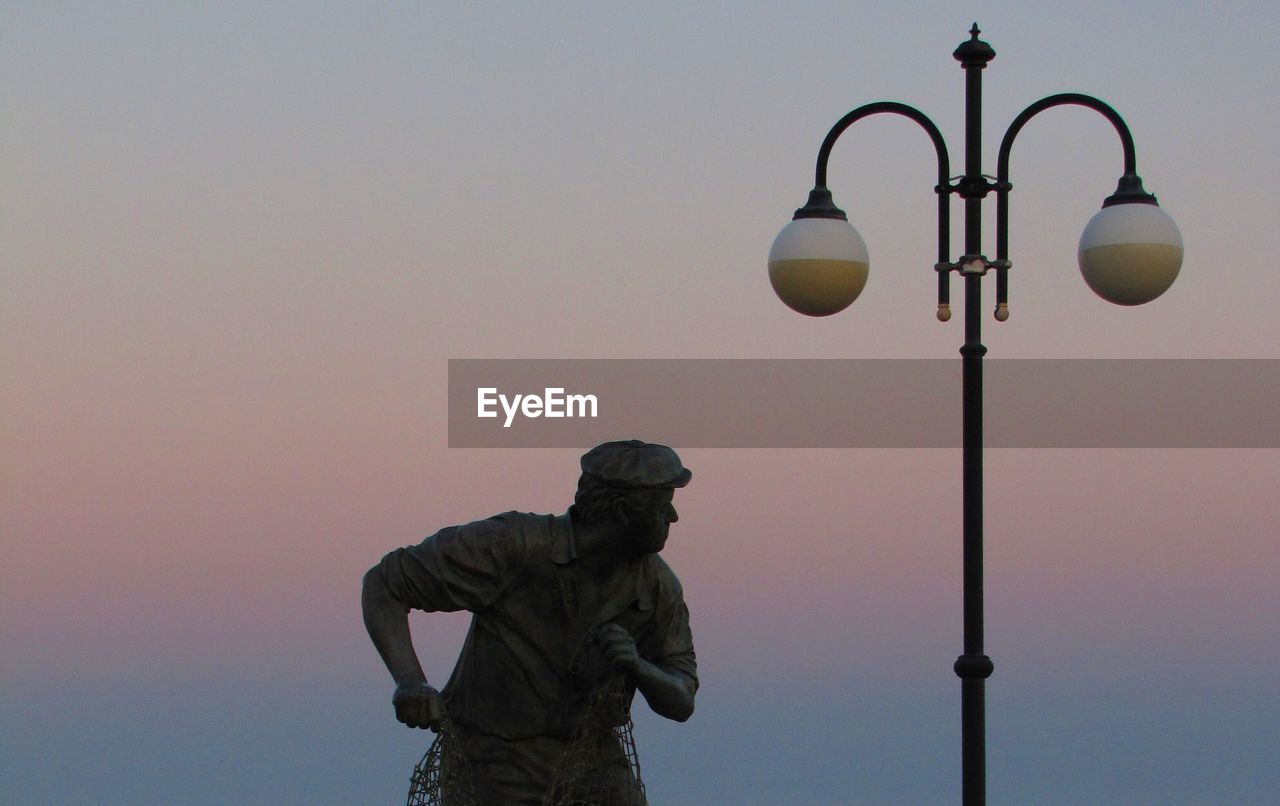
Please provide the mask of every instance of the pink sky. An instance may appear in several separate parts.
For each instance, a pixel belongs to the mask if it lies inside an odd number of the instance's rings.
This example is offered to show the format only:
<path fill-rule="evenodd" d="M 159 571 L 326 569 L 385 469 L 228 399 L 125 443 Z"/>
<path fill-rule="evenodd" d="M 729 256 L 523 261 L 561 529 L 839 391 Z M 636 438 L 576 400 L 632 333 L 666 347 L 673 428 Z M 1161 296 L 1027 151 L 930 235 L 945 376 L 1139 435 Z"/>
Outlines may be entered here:
<path fill-rule="evenodd" d="M 394 796 L 423 742 L 387 723 L 388 684 L 358 620 L 358 578 L 384 552 L 445 526 L 506 510 L 560 511 L 571 501 L 578 451 L 449 451 L 445 431 L 446 360 L 469 357 L 952 357 L 962 328 L 933 321 L 933 180 L 927 140 L 904 121 L 877 121 L 845 136 L 832 156 L 831 185 L 871 248 L 872 279 L 854 307 L 825 321 L 796 316 L 771 296 L 764 270 L 768 243 L 805 198 L 820 137 L 850 107 L 887 97 L 917 104 L 939 122 L 959 165 L 962 75 L 949 54 L 972 20 L 932 9 L 759 4 L 741 12 L 709 7 L 524 9 L 504 6 L 258 8 L 11 7 L 0 41 L 0 373 L 0 673 L 6 681 L 5 735 L 31 738 L 0 777 L 0 800 L 63 801 L 89 784 L 59 770 L 119 741 L 162 759 L 101 761 L 102 802 L 154 802 L 175 786 L 165 703 L 146 719 L 132 711 L 138 685 L 171 693 L 196 680 L 209 691 L 181 757 L 203 758 L 244 731 L 254 771 L 232 793 L 214 762 L 195 765 L 210 802 L 299 799 L 274 769 L 308 769 L 354 790 Z M 704 672 L 704 711 L 687 727 L 651 724 L 656 803 L 709 803 L 694 761 L 726 780 L 752 781 L 749 743 L 767 719 L 779 742 L 814 749 L 810 802 L 831 802 L 823 780 L 866 786 L 872 802 L 923 802 L 955 789 L 959 689 L 949 668 L 960 647 L 959 451 L 697 451 L 684 452 L 695 482 L 675 500 L 682 514 L 667 553 L 687 589 Z M 1137 781 L 1169 780 L 1189 791 L 1274 791 L 1275 770 L 1236 774 L 1262 747 L 1256 714 L 1273 714 L 1280 603 L 1276 450 L 1106 451 L 989 451 L 987 463 L 987 645 L 992 658 L 992 761 L 1007 801 L 1054 789 L 1057 773 L 1021 750 L 1071 739 L 1063 757 L 1083 767 L 1132 747 L 1071 731 L 1071 714 L 1084 707 L 1104 724 L 1140 690 L 1133 728 L 1181 737 L 1219 762 L 1176 764 L 1157 749 L 1134 759 Z M 1057 91 L 1092 92 L 1114 103 L 1135 133 L 1141 175 L 1181 226 L 1187 249 L 1183 275 L 1165 297 L 1139 310 L 1105 305 L 1087 290 L 1074 266 L 1076 239 L 1119 173 L 1120 149 L 1102 119 L 1058 109 L 1026 128 L 1014 153 L 1012 320 L 984 325 L 992 357 L 1280 357 L 1273 250 L 1276 105 L 1273 10 L 1218 14 L 1153 5 L 1083 12 L 992 3 L 979 20 L 999 56 L 986 72 L 989 163 L 1004 125 L 1026 104 Z M 852 767 L 823 753 L 846 745 L 853 757 L 903 747 L 937 760 L 916 770 Z M 448 674 L 460 623 L 421 620 L 431 676 Z M 107 733 L 82 735 L 62 692 L 90 685 Z M 303 677 L 327 693 L 323 715 L 292 687 Z M 1131 791 L 1104 774 L 1088 795 L 1113 799 Z M 1203 727 L 1232 725 L 1236 738 L 1202 746 Z M 813 30 L 839 32 L 830 47 L 813 47 Z M 235 731 L 218 714 L 248 712 Z"/>

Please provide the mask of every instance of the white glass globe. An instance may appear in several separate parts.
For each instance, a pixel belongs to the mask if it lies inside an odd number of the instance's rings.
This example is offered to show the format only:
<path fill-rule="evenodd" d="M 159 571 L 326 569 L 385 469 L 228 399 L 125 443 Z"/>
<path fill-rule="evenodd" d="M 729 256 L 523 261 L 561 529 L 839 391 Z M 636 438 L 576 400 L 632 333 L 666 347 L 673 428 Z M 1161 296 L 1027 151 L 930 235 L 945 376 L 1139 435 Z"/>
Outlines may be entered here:
<path fill-rule="evenodd" d="M 827 316 L 838 312 L 849 306 L 859 295 L 865 286 L 869 271 L 869 255 L 863 239 L 846 220 L 828 218 L 801 218 L 789 222 L 777 236 L 769 252 L 768 265 L 770 282 L 777 296 L 793 310 L 811 316 Z"/>
<path fill-rule="evenodd" d="M 1105 207 L 1092 218 L 1081 235 L 1078 252 L 1079 267 L 1086 282 L 1092 290 L 1104 299 L 1116 304 L 1129 306 L 1143 304 L 1157 298 L 1169 288 L 1179 273 L 1183 256 L 1183 244 L 1180 232 L 1170 216 L 1155 204 L 1129 203 Z"/>

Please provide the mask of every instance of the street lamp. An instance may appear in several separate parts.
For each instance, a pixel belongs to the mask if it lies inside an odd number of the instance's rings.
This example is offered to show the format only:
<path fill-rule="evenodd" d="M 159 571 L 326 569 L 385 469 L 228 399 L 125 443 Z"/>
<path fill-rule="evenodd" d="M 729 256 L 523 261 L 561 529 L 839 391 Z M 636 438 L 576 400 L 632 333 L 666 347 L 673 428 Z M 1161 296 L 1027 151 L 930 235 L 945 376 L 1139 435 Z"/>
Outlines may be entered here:
<path fill-rule="evenodd" d="M 1122 305 L 1144 304 L 1161 295 L 1176 279 L 1184 254 L 1178 227 L 1144 188 L 1136 172 L 1136 156 L 1128 126 L 1110 106 L 1091 96 L 1069 93 L 1049 96 L 1027 107 L 1009 126 L 1000 145 L 994 181 L 981 170 L 981 72 L 996 55 L 990 45 L 977 38 L 980 32 L 975 22 L 968 39 L 953 52 L 965 71 L 965 173 L 951 178 L 946 144 L 933 122 L 913 107 L 894 102 L 876 102 L 854 109 L 835 124 L 819 148 L 814 187 L 807 202 L 775 239 L 769 255 L 769 277 L 776 294 L 792 309 L 811 316 L 830 316 L 854 302 L 867 282 L 870 261 L 864 241 L 835 204 L 826 183 L 827 163 L 833 144 L 848 127 L 862 118 L 883 113 L 902 115 L 921 125 L 934 144 L 938 165 L 938 263 L 938 320 L 950 320 L 950 275 L 954 271 L 964 278 L 965 340 L 961 348 L 963 409 L 963 576 L 964 650 L 953 666 L 962 683 L 962 793 L 965 806 L 985 803 L 985 680 L 995 668 L 984 652 L 983 624 L 982 407 L 981 279 L 992 269 L 996 270 L 996 321 L 1008 320 L 1008 234 L 1009 154 L 1016 135 L 1031 118 L 1052 106 L 1075 105 L 1094 109 L 1110 121 L 1122 141 L 1124 165 L 1117 189 L 1083 230 L 1077 260 L 1086 284 L 1105 300 Z M 981 248 L 981 202 L 993 190 L 997 195 L 995 260 L 987 259 Z M 950 259 L 950 195 L 964 199 L 964 252 L 955 262 Z"/>

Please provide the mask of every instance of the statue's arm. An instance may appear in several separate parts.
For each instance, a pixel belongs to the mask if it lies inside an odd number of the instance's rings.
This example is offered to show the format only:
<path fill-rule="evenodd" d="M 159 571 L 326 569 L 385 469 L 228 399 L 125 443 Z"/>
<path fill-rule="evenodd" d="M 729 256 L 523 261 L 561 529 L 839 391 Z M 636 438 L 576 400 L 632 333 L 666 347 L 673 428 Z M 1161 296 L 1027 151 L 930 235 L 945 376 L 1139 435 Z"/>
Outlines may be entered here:
<path fill-rule="evenodd" d="M 675 668 L 665 668 L 640 656 L 633 638 L 626 629 L 616 624 L 608 624 L 601 628 L 599 638 L 607 655 L 615 666 L 623 671 L 644 697 L 651 709 L 660 716 L 682 722 L 690 718 L 694 710 L 694 703 L 697 686 L 697 679 Z"/>
<path fill-rule="evenodd" d="M 693 714 L 696 689 L 696 682 L 677 672 L 668 672 L 661 667 L 640 657 L 631 678 L 653 711 L 663 717 L 681 722 L 688 720 Z"/>
<path fill-rule="evenodd" d="M 408 623 L 408 610 L 435 611 L 481 610 L 499 597 L 510 576 L 502 571 L 510 553 L 519 549 L 519 542 L 504 538 L 512 533 L 503 516 L 442 530 L 417 545 L 391 552 L 363 577 L 362 610 L 368 634 L 397 685 L 393 701 L 398 719 L 411 727 L 439 727 L 444 708 L 439 692 L 428 684 L 413 646 Z"/>
<path fill-rule="evenodd" d="M 426 678 L 414 649 L 408 622 L 408 606 L 394 596 L 386 582 L 380 566 L 376 566 L 364 575 L 362 594 L 362 609 L 365 626 L 375 647 L 398 686 L 418 682 L 426 682 Z"/>
<path fill-rule="evenodd" d="M 379 565 L 371 569 L 364 577 L 362 592 L 362 609 L 365 626 L 375 647 L 392 676 L 397 687 L 392 699 L 397 719 L 411 727 L 438 729 L 443 715 L 443 705 L 438 691 L 429 685 L 413 646 L 408 621 L 408 607 L 393 594 Z"/>

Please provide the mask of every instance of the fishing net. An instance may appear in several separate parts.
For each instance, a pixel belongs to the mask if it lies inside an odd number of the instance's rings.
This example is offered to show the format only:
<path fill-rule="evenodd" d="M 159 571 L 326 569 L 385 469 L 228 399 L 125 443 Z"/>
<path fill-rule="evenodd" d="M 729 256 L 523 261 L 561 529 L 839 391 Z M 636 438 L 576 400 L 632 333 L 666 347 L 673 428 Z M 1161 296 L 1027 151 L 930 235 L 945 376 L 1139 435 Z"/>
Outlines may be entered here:
<path fill-rule="evenodd" d="M 476 794 L 470 768 L 450 723 L 446 718 L 442 723 L 434 740 L 412 773 L 406 806 L 483 806 Z"/>
<path fill-rule="evenodd" d="M 542 802 L 543 806 L 646 806 L 647 800 L 641 776 L 630 714 L 631 693 L 621 674 L 614 676 L 593 691 L 573 736 L 558 766 Z"/>
<path fill-rule="evenodd" d="M 574 733 L 557 765 L 547 791 L 542 800 L 542 806 L 648 806 L 641 776 L 630 714 L 631 693 L 622 675 L 615 675 L 592 692 Z M 477 796 L 471 772 L 462 748 L 449 722 L 445 720 L 435 739 L 412 774 L 406 806 L 485 806 Z"/>

